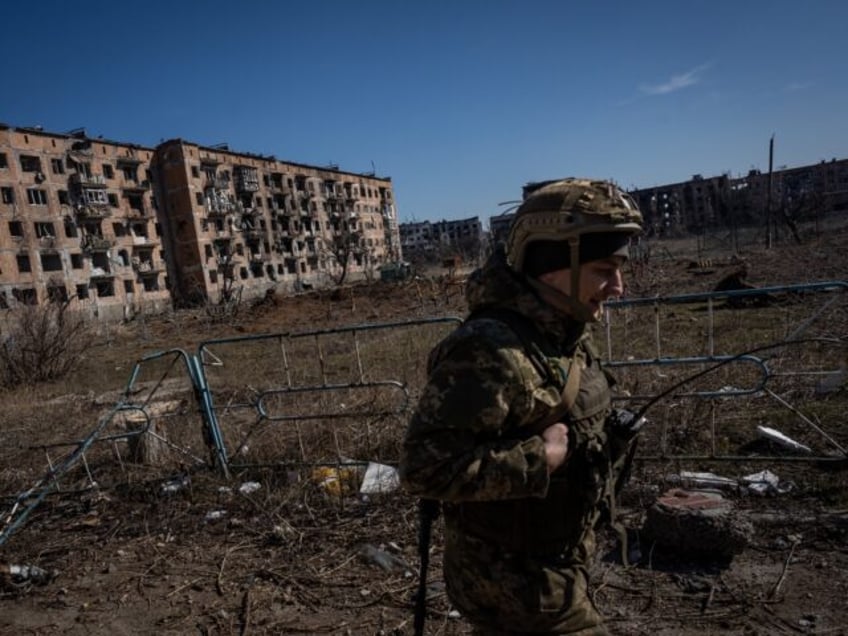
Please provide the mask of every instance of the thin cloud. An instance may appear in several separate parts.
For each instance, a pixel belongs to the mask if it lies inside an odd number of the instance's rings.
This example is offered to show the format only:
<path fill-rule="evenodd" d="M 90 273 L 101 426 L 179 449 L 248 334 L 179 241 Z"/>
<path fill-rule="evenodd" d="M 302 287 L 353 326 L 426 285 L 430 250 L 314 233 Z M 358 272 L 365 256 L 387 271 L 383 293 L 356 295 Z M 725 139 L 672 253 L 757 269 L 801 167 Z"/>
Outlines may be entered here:
<path fill-rule="evenodd" d="M 660 84 L 641 84 L 638 89 L 643 93 L 649 95 L 662 95 L 671 93 L 699 83 L 701 80 L 700 74 L 707 69 L 708 65 L 701 65 L 683 73 L 673 75 L 668 81 Z"/>
<path fill-rule="evenodd" d="M 806 90 L 812 86 L 812 82 L 792 82 L 783 87 L 784 92 L 794 92 Z"/>

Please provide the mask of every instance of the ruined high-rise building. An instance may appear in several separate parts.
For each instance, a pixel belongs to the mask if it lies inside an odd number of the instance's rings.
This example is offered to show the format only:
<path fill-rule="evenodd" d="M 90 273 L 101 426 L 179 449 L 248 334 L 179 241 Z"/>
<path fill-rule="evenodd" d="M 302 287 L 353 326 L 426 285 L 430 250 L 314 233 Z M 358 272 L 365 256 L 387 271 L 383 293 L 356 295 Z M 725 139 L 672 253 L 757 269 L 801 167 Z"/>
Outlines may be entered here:
<path fill-rule="evenodd" d="M 222 147 L 206 147 L 180 140 L 167 141 L 154 148 L 87 137 L 82 130 L 66 134 L 50 133 L 40 129 L 0 126 L 0 309 L 19 303 L 40 303 L 63 299 L 96 315 L 118 318 L 141 309 L 159 310 L 177 302 L 214 302 L 231 297 L 259 297 L 271 290 L 285 293 L 311 287 L 331 285 L 349 275 L 370 276 L 380 265 L 401 259 L 395 200 L 390 179 L 275 160 L 271 157 L 234 152 Z"/>

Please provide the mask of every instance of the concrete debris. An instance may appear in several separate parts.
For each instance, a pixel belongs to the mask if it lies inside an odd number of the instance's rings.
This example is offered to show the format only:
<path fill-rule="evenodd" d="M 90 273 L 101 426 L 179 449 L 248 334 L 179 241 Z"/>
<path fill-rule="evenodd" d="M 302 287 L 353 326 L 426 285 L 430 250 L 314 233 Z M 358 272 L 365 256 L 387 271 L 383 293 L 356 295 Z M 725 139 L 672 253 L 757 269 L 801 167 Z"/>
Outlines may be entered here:
<path fill-rule="evenodd" d="M 815 388 L 816 395 L 825 395 L 836 392 L 846 387 L 846 380 L 848 380 L 848 372 L 845 368 L 840 370 L 831 372 L 825 375 L 823 379 L 818 382 Z"/>
<path fill-rule="evenodd" d="M 358 554 L 362 560 L 368 563 L 376 565 L 382 569 L 389 572 L 394 571 L 401 571 L 411 575 L 413 571 L 412 567 L 402 558 L 387 551 L 367 543 L 359 546 Z"/>

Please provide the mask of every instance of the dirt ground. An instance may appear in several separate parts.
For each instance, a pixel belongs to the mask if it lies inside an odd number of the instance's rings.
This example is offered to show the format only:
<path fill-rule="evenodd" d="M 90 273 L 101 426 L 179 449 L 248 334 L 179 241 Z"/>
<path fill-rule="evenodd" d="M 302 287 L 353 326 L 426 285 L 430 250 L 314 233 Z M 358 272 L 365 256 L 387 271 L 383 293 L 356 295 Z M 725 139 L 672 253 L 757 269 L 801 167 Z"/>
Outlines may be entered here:
<path fill-rule="evenodd" d="M 0 550 L 0 634 L 347 634 L 412 635 L 412 598 L 417 586 L 417 503 L 401 494 L 339 497 L 272 467 L 240 472 L 227 481 L 213 472 L 187 469 L 167 474 L 138 467 L 109 489 L 84 489 L 48 498 Z M 606 530 L 593 572 L 593 595 L 615 635 L 759 634 L 848 634 L 848 473 L 844 465 L 827 468 L 789 462 L 774 469 L 795 486 L 789 493 L 765 497 L 729 495 L 756 530 L 749 546 L 727 563 L 699 560 L 642 546 L 638 563 L 625 568 L 615 557 L 615 536 Z M 111 332 L 109 343 L 97 349 L 97 368 L 110 370 L 95 380 L 87 379 L 67 407 L 68 417 L 95 419 L 103 408 L 85 396 L 121 387 L 133 359 L 165 347 L 188 346 L 215 335 L 291 330 L 438 315 L 463 315 L 462 285 L 427 278 L 402 284 L 361 285 L 246 306 L 225 324 L 211 323 L 202 311 L 140 318 Z M 845 228 L 818 235 L 807 234 L 801 247 L 786 241 L 768 252 L 750 244 L 742 253 L 749 265 L 749 283 L 762 286 L 848 278 L 847 233 Z M 699 255 L 690 244 L 657 244 L 646 267 L 629 273 L 629 295 L 644 296 L 708 290 L 722 273 L 727 243 L 719 239 Z M 11 483 L 13 448 L 40 442 L 38 417 L 23 421 L 10 417 L 9 403 L 51 399 L 69 390 L 66 385 L 2 397 L 6 406 L 0 429 L 5 450 L 0 483 Z M 638 463 L 621 503 L 628 527 L 637 528 L 656 495 L 670 486 L 665 476 L 693 466 Z M 432 544 L 427 634 L 469 635 L 470 628 L 448 604 L 441 576 L 441 529 L 436 522 Z M 690 263 L 705 253 L 717 260 L 697 269 L 710 273 L 694 274 Z M 34 576 L 19 577 L 8 566 L 37 566 Z M 240 492 L 240 485 L 259 483 L 259 490 Z M 162 485 L 177 477 L 176 488 L 168 494 Z M 763 469 L 753 465 L 736 467 L 740 473 Z"/>

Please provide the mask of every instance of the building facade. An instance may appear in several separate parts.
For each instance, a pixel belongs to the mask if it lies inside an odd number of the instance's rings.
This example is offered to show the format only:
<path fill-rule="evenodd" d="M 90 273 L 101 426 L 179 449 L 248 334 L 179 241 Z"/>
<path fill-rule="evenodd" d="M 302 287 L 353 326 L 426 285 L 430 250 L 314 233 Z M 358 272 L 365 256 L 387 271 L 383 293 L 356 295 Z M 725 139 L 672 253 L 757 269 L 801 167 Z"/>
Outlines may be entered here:
<path fill-rule="evenodd" d="M 31 128 L 0 127 L 0 308 L 64 300 L 99 317 L 124 318 L 141 309 L 162 310 L 178 302 L 258 297 L 273 289 L 284 293 L 333 283 L 349 275 L 370 275 L 379 265 L 402 259 L 396 207 L 391 179 L 299 164 L 176 140 L 167 141 L 155 148 L 88 137 L 83 130 L 62 134 Z"/>
<path fill-rule="evenodd" d="M 180 140 L 170 140 L 157 147 L 154 158 L 154 172 L 161 177 L 159 183 L 173 278 L 172 290 L 178 299 L 225 298 L 236 292 L 254 298 L 274 289 L 289 292 L 337 283 L 349 274 L 372 275 L 381 265 L 399 261 L 402 255 L 395 201 L 390 179 L 279 161 L 274 158 L 233 152 L 221 147 L 206 147 Z"/>
<path fill-rule="evenodd" d="M 69 300 L 96 315 L 123 317 L 144 305 L 161 310 L 170 304 L 157 212 L 150 163 L 155 150 L 141 146 L 87 138 L 82 134 L 52 134 L 40 130 L 0 127 L 0 309 L 19 303 L 38 304 L 54 300 Z"/>
<path fill-rule="evenodd" d="M 848 160 L 833 160 L 800 167 L 775 169 L 771 175 L 753 169 L 744 177 L 732 178 L 728 175 L 705 178 L 698 174 L 688 181 L 631 191 L 645 218 L 647 235 L 660 236 L 697 232 L 716 227 L 738 227 L 760 223 L 769 215 L 796 220 L 810 220 L 831 214 L 848 211 Z"/>
<path fill-rule="evenodd" d="M 464 259 L 478 259 L 485 245 L 482 224 L 477 216 L 459 220 L 445 220 L 434 222 L 426 221 L 400 224 L 400 233 L 402 249 L 407 258 L 439 258 L 447 256 L 460 256 Z"/>

